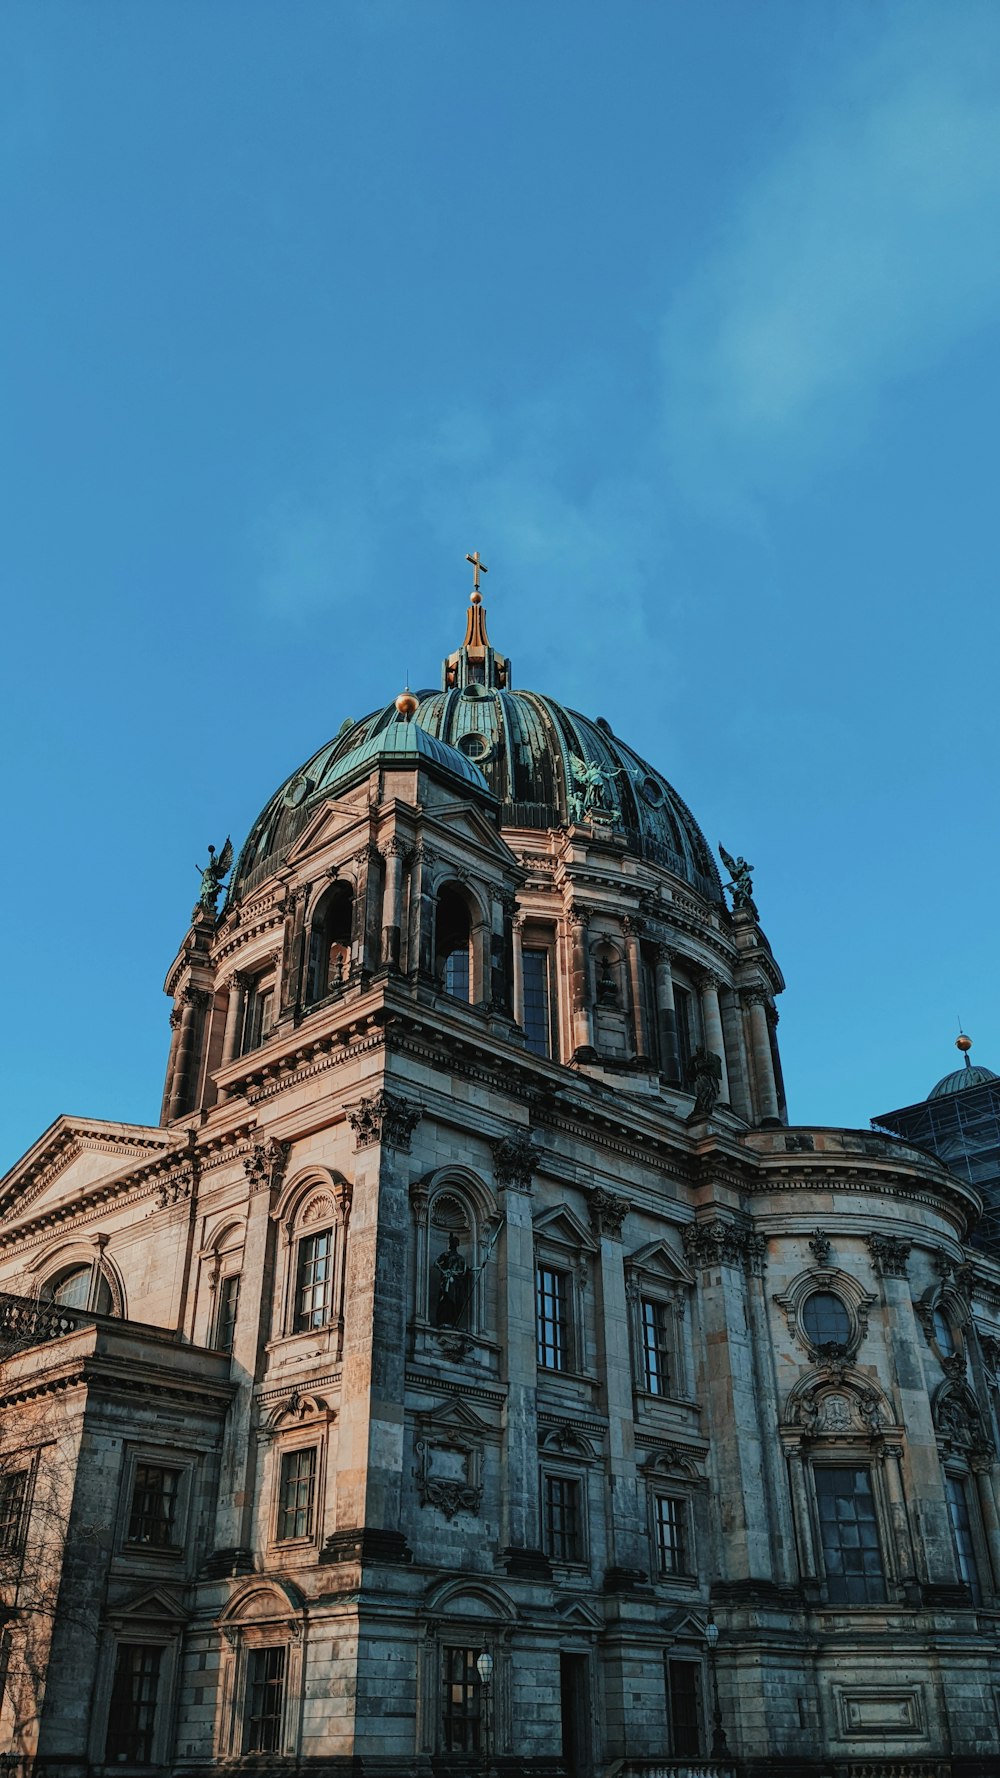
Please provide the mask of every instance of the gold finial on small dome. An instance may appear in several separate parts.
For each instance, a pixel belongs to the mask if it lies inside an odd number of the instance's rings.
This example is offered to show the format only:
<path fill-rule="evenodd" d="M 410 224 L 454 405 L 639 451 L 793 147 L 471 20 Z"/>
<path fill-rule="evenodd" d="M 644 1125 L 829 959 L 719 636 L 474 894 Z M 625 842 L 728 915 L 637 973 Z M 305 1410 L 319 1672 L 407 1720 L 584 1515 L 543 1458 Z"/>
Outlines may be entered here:
<path fill-rule="evenodd" d="M 395 699 L 395 707 L 404 721 L 411 720 L 419 706 L 419 700 L 407 686 Z"/>
<path fill-rule="evenodd" d="M 961 1052 L 966 1053 L 972 1048 L 972 1039 L 967 1036 L 964 1032 L 960 1032 L 960 1034 L 955 1041 L 956 1046 Z"/>

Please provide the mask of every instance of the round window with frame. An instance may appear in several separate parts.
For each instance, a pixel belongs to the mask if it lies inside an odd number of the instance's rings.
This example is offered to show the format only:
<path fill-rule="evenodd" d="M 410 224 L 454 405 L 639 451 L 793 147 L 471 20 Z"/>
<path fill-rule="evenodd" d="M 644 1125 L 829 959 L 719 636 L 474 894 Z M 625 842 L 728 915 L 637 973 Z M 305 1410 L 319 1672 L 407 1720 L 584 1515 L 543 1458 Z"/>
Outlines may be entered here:
<path fill-rule="evenodd" d="M 854 1328 L 851 1313 L 843 1298 L 835 1291 L 823 1288 L 811 1292 L 802 1304 L 800 1317 L 803 1334 L 815 1356 L 831 1358 L 846 1356 L 853 1342 Z"/>

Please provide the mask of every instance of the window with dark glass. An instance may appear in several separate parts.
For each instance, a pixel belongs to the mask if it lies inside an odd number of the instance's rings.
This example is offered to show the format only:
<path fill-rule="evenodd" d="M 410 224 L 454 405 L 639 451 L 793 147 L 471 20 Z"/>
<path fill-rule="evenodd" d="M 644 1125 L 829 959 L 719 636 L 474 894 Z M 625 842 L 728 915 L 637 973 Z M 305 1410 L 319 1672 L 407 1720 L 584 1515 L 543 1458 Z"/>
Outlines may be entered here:
<path fill-rule="evenodd" d="M 247 1713 L 244 1753 L 275 1753 L 281 1748 L 284 1709 L 286 1650 L 284 1645 L 249 1650 L 247 1680 Z"/>
<path fill-rule="evenodd" d="M 688 1572 L 686 1541 L 686 1500 L 682 1497 L 657 1496 L 654 1503 L 657 1560 L 658 1570 L 661 1576 L 680 1574 Z"/>
<path fill-rule="evenodd" d="M 140 1461 L 135 1466 L 127 1536 L 129 1542 L 164 1548 L 173 1547 L 180 1471 Z"/>
<path fill-rule="evenodd" d="M 650 1394 L 665 1395 L 669 1393 L 671 1380 L 670 1311 L 667 1303 L 652 1299 L 642 1299 L 641 1306 L 643 1349 L 643 1375 L 644 1387 Z"/>
<path fill-rule="evenodd" d="M 306 1003 L 318 1001 L 343 986 L 349 976 L 353 899 L 349 884 L 341 883 L 330 890 L 318 905 L 310 932 L 306 980 Z"/>
<path fill-rule="evenodd" d="M 693 1000 L 691 992 L 675 981 L 674 988 L 674 999 L 678 1053 L 681 1081 L 685 1079 L 687 1067 L 696 1046 Z"/>
<path fill-rule="evenodd" d="M 481 1688 L 476 1664 L 479 1648 L 444 1647 L 442 1651 L 443 1700 L 442 1723 L 443 1752 L 449 1753 L 479 1754 L 481 1742 Z"/>
<path fill-rule="evenodd" d="M 317 1451 L 315 1446 L 284 1452 L 281 1460 L 278 1525 L 278 1539 L 283 1540 L 308 1537 L 312 1534 L 317 1466 Z"/>
<path fill-rule="evenodd" d="M 567 1278 L 565 1274 L 540 1265 L 536 1272 L 537 1364 L 543 1368 L 561 1370 L 569 1369 L 568 1337 Z"/>
<path fill-rule="evenodd" d="M 558 1475 L 545 1475 L 543 1493 L 544 1549 L 552 1560 L 564 1562 L 579 1562 L 583 1555 L 581 1508 L 581 1484 L 579 1480 Z"/>
<path fill-rule="evenodd" d="M 885 1601 L 885 1582 L 871 1472 L 867 1467 L 815 1465 L 813 1472 L 828 1599 L 830 1603 L 850 1605 L 880 1603 Z"/>
<path fill-rule="evenodd" d="M 25 1468 L 0 1475 L 0 1552 L 12 1552 L 20 1548 L 29 1471 Z"/>
<path fill-rule="evenodd" d="M 64 1271 L 45 1285 L 41 1292 L 42 1300 L 54 1303 L 64 1308 L 90 1310 L 97 1313 L 110 1314 L 113 1309 L 113 1297 L 107 1280 L 99 1271 L 96 1276 L 93 1264 L 83 1264 Z"/>
<path fill-rule="evenodd" d="M 151 1764 L 153 1759 L 156 1710 L 163 1650 L 156 1646 L 123 1643 L 118 1646 L 111 1697 L 104 1759 L 110 1764 Z"/>
<path fill-rule="evenodd" d="M 261 1046 L 267 1039 L 273 1026 L 274 1016 L 274 986 L 273 981 L 255 983 L 249 991 L 244 1019 L 242 1051 L 247 1053 Z"/>
<path fill-rule="evenodd" d="M 539 1056 L 550 1056 L 553 1051 L 550 991 L 550 961 L 548 949 L 527 948 L 522 951 L 523 1005 L 523 1024 L 527 1048 Z"/>
<path fill-rule="evenodd" d="M 438 976 L 446 992 L 461 1000 L 469 1002 L 471 994 L 471 925 L 468 907 L 458 891 L 445 887 L 438 897 L 436 916 L 436 951 Z"/>
<path fill-rule="evenodd" d="M 331 1307 L 333 1242 L 333 1229 L 328 1229 L 303 1238 L 298 1245 L 294 1331 L 299 1332 L 322 1327 L 329 1321 Z"/>
<path fill-rule="evenodd" d="M 820 1291 L 811 1294 L 805 1301 L 802 1311 L 802 1324 L 808 1339 L 813 1346 L 820 1348 L 831 1346 L 846 1349 L 851 1336 L 851 1323 L 849 1314 L 841 1298 L 832 1292 Z"/>
<path fill-rule="evenodd" d="M 935 1342 L 941 1356 L 946 1358 L 955 1355 L 956 1345 L 950 1321 L 943 1307 L 939 1304 L 933 1311 L 933 1330 Z"/>
<path fill-rule="evenodd" d="M 218 1350 L 230 1354 L 233 1348 L 240 1284 L 240 1273 L 230 1273 L 223 1276 L 219 1286 L 219 1293 L 215 1345 Z"/>
<path fill-rule="evenodd" d="M 961 1580 L 969 1586 L 974 1604 L 978 1606 L 982 1603 L 982 1590 L 974 1540 L 967 1484 L 964 1478 L 947 1473 L 945 1480 L 947 1504 L 958 1571 Z"/>
<path fill-rule="evenodd" d="M 670 1756 L 677 1758 L 701 1754 L 702 1748 L 701 1669 L 697 1661 L 667 1659 L 667 1682 Z"/>

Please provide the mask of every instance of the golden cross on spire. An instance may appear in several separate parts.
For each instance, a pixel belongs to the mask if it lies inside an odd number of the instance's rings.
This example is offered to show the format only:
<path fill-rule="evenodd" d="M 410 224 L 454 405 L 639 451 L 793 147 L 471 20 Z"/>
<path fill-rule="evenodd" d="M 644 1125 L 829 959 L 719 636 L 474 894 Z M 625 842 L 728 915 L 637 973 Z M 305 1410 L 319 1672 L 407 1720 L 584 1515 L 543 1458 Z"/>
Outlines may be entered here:
<path fill-rule="evenodd" d="M 479 603 L 481 598 L 479 574 L 488 572 L 487 566 L 481 562 L 480 555 L 478 551 L 467 553 L 466 560 L 473 565 L 474 573 L 473 602 Z"/>

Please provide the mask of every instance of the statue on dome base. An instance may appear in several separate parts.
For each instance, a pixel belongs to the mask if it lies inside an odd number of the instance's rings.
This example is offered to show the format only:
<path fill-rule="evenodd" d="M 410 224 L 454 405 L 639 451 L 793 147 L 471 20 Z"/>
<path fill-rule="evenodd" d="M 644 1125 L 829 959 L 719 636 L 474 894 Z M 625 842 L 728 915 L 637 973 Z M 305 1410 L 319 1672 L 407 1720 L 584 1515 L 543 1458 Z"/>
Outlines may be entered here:
<path fill-rule="evenodd" d="M 686 1085 L 694 1092 L 695 1103 L 688 1122 L 701 1120 L 710 1116 L 720 1095 L 722 1075 L 721 1057 L 703 1046 L 699 1046 L 690 1057 L 685 1074 Z"/>
<path fill-rule="evenodd" d="M 732 894 L 733 910 L 745 909 L 756 916 L 757 911 L 753 898 L 752 872 L 754 867 L 742 857 L 734 858 L 720 843 L 719 854 L 732 879 L 727 886 Z"/>
<path fill-rule="evenodd" d="M 570 755 L 574 782 L 578 789 L 569 793 L 567 801 L 571 819 L 576 822 L 588 819 L 604 820 L 612 825 L 621 824 L 621 808 L 612 801 L 609 794 L 613 780 L 620 775 L 622 768 L 607 769 L 592 761 L 587 761 L 574 754 Z"/>
<path fill-rule="evenodd" d="M 214 916 L 217 910 L 218 897 L 223 886 L 223 879 L 230 870 L 233 860 L 233 849 L 230 836 L 225 843 L 217 858 L 214 845 L 208 846 L 209 862 L 206 867 L 195 867 L 202 878 L 197 906 Z"/>

